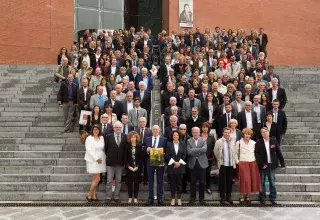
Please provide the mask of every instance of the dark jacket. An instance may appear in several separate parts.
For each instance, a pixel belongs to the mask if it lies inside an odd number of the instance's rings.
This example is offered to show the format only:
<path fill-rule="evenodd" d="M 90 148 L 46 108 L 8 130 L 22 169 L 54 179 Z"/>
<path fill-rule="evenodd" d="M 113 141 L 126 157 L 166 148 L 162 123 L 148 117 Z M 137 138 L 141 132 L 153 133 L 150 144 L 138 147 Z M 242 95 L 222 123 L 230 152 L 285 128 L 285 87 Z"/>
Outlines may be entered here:
<path fill-rule="evenodd" d="M 202 118 L 199 115 L 196 121 L 193 120 L 192 115 L 190 118 L 189 116 L 186 120 L 187 132 L 191 137 L 192 133 L 191 131 L 193 127 L 197 127 L 201 128 L 203 122 L 204 122 Z"/>
<path fill-rule="evenodd" d="M 120 100 L 115 100 L 114 105 L 112 107 L 112 112 L 116 114 L 119 121 L 120 119 L 121 121 L 121 116 L 123 112 L 123 107 L 122 102 L 118 101 Z M 109 100 L 105 101 L 104 106 L 105 108 L 108 104 L 112 105 L 111 99 L 107 99 Z"/>
<path fill-rule="evenodd" d="M 279 144 L 280 142 L 280 131 L 277 125 L 277 123 L 272 122 L 270 131 L 268 132 L 270 133 L 269 136 L 271 137 L 275 137 Z M 263 127 L 267 127 L 265 122 L 263 125 Z"/>
<path fill-rule="evenodd" d="M 68 82 L 66 81 L 61 83 L 59 91 L 57 95 L 57 101 L 61 101 L 63 103 L 67 103 L 69 101 L 68 96 Z M 74 104 L 77 104 L 77 100 L 78 86 L 76 84 L 72 83 L 72 102 L 73 100 Z M 89 101 L 90 103 L 90 98 Z"/>
<path fill-rule="evenodd" d="M 163 93 L 162 95 L 161 93 L 161 114 L 164 114 L 165 108 L 169 106 L 170 106 L 170 98 L 172 97 L 176 97 L 177 99 L 177 93 L 173 91 L 171 92 L 169 92 L 165 90 Z"/>
<path fill-rule="evenodd" d="M 146 141 L 146 137 L 147 138 L 151 136 L 152 136 L 152 132 L 150 128 L 145 127 L 144 129 L 144 133 L 143 140 L 142 140 L 140 136 L 140 139 L 142 146 L 144 146 Z M 135 131 L 140 135 L 140 129 L 141 128 L 137 127 L 133 130 Z"/>
<path fill-rule="evenodd" d="M 179 145 L 178 152 L 176 155 L 173 142 L 169 142 L 167 145 L 167 155 L 168 163 L 170 162 L 171 158 L 176 162 L 179 162 L 180 159 L 184 161 L 184 162 L 188 162 L 186 160 L 187 154 L 187 150 L 186 146 L 183 142 L 179 141 Z M 169 174 L 181 174 L 185 173 L 186 169 L 185 170 L 185 165 L 182 165 L 178 168 L 174 168 L 174 164 L 172 164 L 167 166 L 167 170 Z"/>
<path fill-rule="evenodd" d="M 280 161 L 281 167 L 285 167 L 285 164 L 283 156 L 280 149 L 279 144 L 275 138 L 274 137 L 270 137 L 269 143 L 271 162 L 271 164 L 268 164 L 267 152 L 266 149 L 264 141 L 264 139 L 260 139 L 256 142 L 255 147 L 255 152 L 254 150 L 256 161 L 260 169 L 262 169 L 264 165 L 268 165 L 270 169 L 276 169 L 278 166 L 278 160 Z"/>
<path fill-rule="evenodd" d="M 246 114 L 245 113 L 246 111 L 245 110 L 243 111 L 238 113 L 237 117 L 238 121 L 238 127 L 241 131 L 245 128 L 247 128 Z M 259 128 L 257 126 L 257 116 L 256 112 L 252 111 L 251 112 L 252 122 L 253 130 L 255 133 L 260 131 L 258 130 L 256 131 L 255 129 Z"/>
<path fill-rule="evenodd" d="M 280 104 L 279 109 L 283 109 L 285 106 L 287 101 L 287 97 L 286 94 L 285 89 L 281 88 L 278 88 L 277 93 L 277 97 L 275 97 L 279 100 Z M 273 97 L 272 96 L 272 88 L 270 88 L 271 89 L 268 89 L 269 98 L 271 101 Z"/>
<path fill-rule="evenodd" d="M 140 103 L 141 108 L 146 109 L 146 110 L 149 114 L 151 110 L 151 93 L 149 91 L 145 90 L 144 93 L 143 99 L 141 101 L 141 105 Z M 137 90 L 133 92 L 134 98 L 137 97 L 141 98 L 140 95 L 140 90 Z"/>
<path fill-rule="evenodd" d="M 207 151 L 206 153 L 208 160 L 212 160 L 214 159 L 214 155 L 213 150 L 215 145 L 215 141 L 216 141 L 213 135 L 209 135 L 207 139 Z"/>
<path fill-rule="evenodd" d="M 78 108 L 83 109 L 84 106 L 87 105 L 88 105 L 88 109 L 90 109 L 90 99 L 93 94 L 94 96 L 94 91 L 92 89 L 88 88 L 87 91 L 86 96 L 86 100 L 84 100 L 84 91 L 83 87 L 79 89 L 77 94 L 77 98 Z"/>
<path fill-rule="evenodd" d="M 132 149 L 133 147 L 129 144 L 127 144 L 126 155 L 126 165 L 124 165 L 128 168 L 129 166 L 134 167 L 138 167 L 139 169 L 142 165 L 144 159 L 144 155 L 145 155 L 141 144 L 139 144 L 134 148 L 136 149 L 135 156 L 135 160 L 133 160 L 132 153 Z M 135 166 L 134 164 L 135 161 Z"/>
<path fill-rule="evenodd" d="M 127 137 L 126 135 L 121 133 L 120 135 L 121 137 L 121 141 L 118 147 L 114 135 L 114 133 L 112 133 L 104 137 L 105 144 L 106 164 L 108 166 L 124 166 L 125 164 L 126 159 L 127 143 Z"/>

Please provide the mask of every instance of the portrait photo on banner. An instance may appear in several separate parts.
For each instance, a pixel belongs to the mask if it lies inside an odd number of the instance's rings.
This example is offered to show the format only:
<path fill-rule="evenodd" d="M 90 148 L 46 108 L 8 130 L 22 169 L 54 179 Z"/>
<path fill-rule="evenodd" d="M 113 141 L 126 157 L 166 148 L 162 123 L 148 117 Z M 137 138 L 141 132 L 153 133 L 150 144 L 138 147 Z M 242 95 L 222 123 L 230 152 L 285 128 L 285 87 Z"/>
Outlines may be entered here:
<path fill-rule="evenodd" d="M 179 26 L 182 27 L 193 27 L 193 0 L 179 0 Z"/>

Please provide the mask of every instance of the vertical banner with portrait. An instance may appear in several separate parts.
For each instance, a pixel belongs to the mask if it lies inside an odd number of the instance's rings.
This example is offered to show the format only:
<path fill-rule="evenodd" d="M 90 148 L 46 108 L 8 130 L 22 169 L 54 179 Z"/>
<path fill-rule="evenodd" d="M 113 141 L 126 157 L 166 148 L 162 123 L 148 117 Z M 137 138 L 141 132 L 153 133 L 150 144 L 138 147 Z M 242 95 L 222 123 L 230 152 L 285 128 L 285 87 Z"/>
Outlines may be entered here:
<path fill-rule="evenodd" d="M 193 27 L 193 0 L 179 0 L 179 26 L 182 27 Z"/>

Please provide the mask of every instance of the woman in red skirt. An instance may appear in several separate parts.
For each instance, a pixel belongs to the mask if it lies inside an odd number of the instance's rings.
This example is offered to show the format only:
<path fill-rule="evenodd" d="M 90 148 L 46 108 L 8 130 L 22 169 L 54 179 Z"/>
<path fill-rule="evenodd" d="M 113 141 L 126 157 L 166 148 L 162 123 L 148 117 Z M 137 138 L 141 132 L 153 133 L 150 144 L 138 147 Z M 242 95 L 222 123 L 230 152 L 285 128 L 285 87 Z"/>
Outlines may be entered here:
<path fill-rule="evenodd" d="M 235 159 L 238 165 L 238 177 L 239 183 L 238 188 L 240 195 L 240 199 L 239 197 L 240 204 L 251 204 L 250 193 L 260 192 L 261 190 L 260 176 L 258 167 L 256 162 L 254 153 L 255 147 L 255 141 L 251 140 L 253 133 L 251 129 L 246 128 L 242 130 L 243 138 L 236 143 L 236 157 Z"/>

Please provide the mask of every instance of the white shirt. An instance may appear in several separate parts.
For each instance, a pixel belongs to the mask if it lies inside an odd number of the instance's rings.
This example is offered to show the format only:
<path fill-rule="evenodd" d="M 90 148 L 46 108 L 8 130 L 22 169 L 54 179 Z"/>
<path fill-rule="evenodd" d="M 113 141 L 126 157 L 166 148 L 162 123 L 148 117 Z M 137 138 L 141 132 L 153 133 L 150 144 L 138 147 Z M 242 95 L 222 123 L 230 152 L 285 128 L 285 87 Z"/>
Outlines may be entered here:
<path fill-rule="evenodd" d="M 179 148 L 179 143 L 173 143 L 174 145 L 174 149 L 177 156 Z M 169 165 L 171 165 L 175 162 L 173 158 L 171 158 L 168 164 Z M 181 163 L 182 165 L 186 165 L 186 164 L 181 158 L 179 161 L 179 163 Z"/>
<path fill-rule="evenodd" d="M 255 144 L 256 142 L 252 140 L 249 140 L 248 144 L 245 143 L 243 139 L 239 140 L 236 145 L 236 150 L 239 155 L 239 143 L 240 145 L 240 150 L 239 161 L 251 162 L 255 161 L 255 154 L 254 156 Z"/>
<path fill-rule="evenodd" d="M 111 74 L 115 75 L 116 71 L 116 66 L 111 66 Z"/>
<path fill-rule="evenodd" d="M 141 102 L 143 100 L 144 94 L 144 89 L 142 92 L 140 89 L 140 94 Z"/>
<path fill-rule="evenodd" d="M 87 92 L 88 88 L 89 87 L 83 87 L 84 91 L 84 100 L 86 101 L 87 100 L 86 97 Z"/>
<path fill-rule="evenodd" d="M 273 88 L 272 90 L 272 101 L 274 101 L 277 97 L 277 90 L 279 89 L 274 90 Z"/>
<path fill-rule="evenodd" d="M 127 100 L 127 112 L 129 112 L 132 108 L 133 110 L 133 101 L 129 102 Z"/>
<path fill-rule="evenodd" d="M 278 111 L 273 110 L 273 122 L 277 123 Z"/>
<path fill-rule="evenodd" d="M 255 113 L 256 111 L 257 115 L 257 123 L 261 123 L 261 120 L 260 115 L 261 117 L 260 112 L 260 107 L 259 103 L 256 107 L 255 104 L 253 104 L 253 109 Z"/>
<path fill-rule="evenodd" d="M 83 56 L 82 62 L 86 61 L 89 67 L 90 67 L 90 58 L 88 54 L 87 56 Z"/>
<path fill-rule="evenodd" d="M 245 111 L 247 125 L 247 129 L 248 128 L 252 129 L 253 128 L 252 119 L 251 111 L 249 112 Z"/>
<path fill-rule="evenodd" d="M 268 163 L 271 163 L 270 149 L 270 145 L 269 140 L 265 140 L 264 138 L 264 142 L 266 149 L 268 161 Z"/>
<path fill-rule="evenodd" d="M 241 103 L 237 102 L 236 102 L 237 106 L 238 113 L 242 111 L 242 109 L 241 106 L 242 108 Z"/>
<path fill-rule="evenodd" d="M 152 139 L 152 146 L 156 146 L 154 147 L 157 148 L 159 143 L 160 136 L 155 136 L 157 137 L 153 136 Z M 155 137 L 156 138 L 156 142 L 154 145 Z"/>

